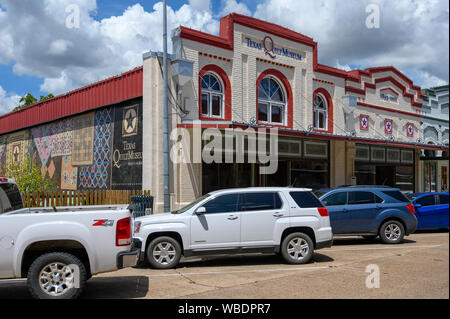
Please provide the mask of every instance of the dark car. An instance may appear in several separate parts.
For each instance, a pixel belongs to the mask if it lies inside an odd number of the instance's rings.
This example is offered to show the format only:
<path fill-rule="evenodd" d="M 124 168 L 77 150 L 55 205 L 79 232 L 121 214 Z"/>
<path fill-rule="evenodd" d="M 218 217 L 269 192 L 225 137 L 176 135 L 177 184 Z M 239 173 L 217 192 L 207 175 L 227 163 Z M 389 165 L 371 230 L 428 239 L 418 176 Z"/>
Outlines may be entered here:
<path fill-rule="evenodd" d="M 413 233 L 417 227 L 417 219 L 415 216 L 415 209 L 406 196 L 401 193 L 399 189 L 380 186 L 350 186 L 330 190 L 323 194 L 320 198 L 329 211 L 331 225 L 334 235 L 357 236 L 362 236 L 366 238 L 375 238 L 379 236 L 384 243 L 389 244 L 394 244 L 402 242 L 404 236 Z"/>
<path fill-rule="evenodd" d="M 449 192 L 444 193 L 422 193 L 408 194 L 407 196 L 411 201 L 415 208 L 416 214 L 418 221 L 418 229 L 449 229 Z"/>

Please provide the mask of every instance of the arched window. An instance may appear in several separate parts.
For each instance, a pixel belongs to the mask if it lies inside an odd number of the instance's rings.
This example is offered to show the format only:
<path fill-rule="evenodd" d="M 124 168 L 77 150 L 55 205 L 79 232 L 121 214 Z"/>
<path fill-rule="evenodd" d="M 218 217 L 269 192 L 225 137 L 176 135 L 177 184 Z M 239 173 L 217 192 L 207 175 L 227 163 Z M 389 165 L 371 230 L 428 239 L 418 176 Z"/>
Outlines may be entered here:
<path fill-rule="evenodd" d="M 266 76 L 261 82 L 258 88 L 258 121 L 267 123 L 271 123 L 279 125 L 285 125 L 286 121 L 286 95 L 284 90 L 282 86 L 278 80 L 271 76 Z"/>
<path fill-rule="evenodd" d="M 208 117 L 212 117 L 223 118 L 224 114 L 224 94 L 222 82 L 220 81 L 218 76 L 210 72 L 208 72 L 203 75 L 201 82 L 201 110 L 202 116 Z"/>
<path fill-rule="evenodd" d="M 322 94 L 317 94 L 314 99 L 314 127 L 315 129 L 326 130 L 328 129 L 328 106 L 327 102 L 325 98 Z"/>

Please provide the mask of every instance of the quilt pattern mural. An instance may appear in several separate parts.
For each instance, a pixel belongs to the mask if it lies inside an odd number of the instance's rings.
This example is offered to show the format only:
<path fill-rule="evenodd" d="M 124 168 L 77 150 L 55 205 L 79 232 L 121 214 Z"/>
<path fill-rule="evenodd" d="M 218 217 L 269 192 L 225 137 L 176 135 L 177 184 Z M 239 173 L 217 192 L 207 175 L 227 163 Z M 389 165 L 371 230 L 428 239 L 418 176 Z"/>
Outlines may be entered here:
<path fill-rule="evenodd" d="M 108 108 L 95 113 L 94 131 L 93 156 L 94 161 L 93 165 L 85 167 L 84 166 L 79 168 L 79 188 L 88 189 L 110 189 L 110 169 L 112 138 L 112 108 Z"/>
<path fill-rule="evenodd" d="M 33 140 L 36 146 L 39 157 L 41 161 L 42 167 L 46 167 L 52 151 L 52 127 L 51 129 L 52 123 L 47 125 L 39 126 L 31 129 L 32 137 L 33 135 Z"/>
<path fill-rule="evenodd" d="M 73 128 L 72 151 L 72 165 L 78 166 L 85 165 L 92 165 L 93 161 L 93 154 L 94 132 L 94 121 L 95 113 L 93 112 L 88 114 L 77 117 L 73 119 Z"/>
<path fill-rule="evenodd" d="M 63 156 L 62 158 L 61 169 L 61 189 L 64 190 L 76 190 L 77 188 L 77 184 L 78 168 L 72 166 L 72 160 L 71 156 Z"/>
<path fill-rule="evenodd" d="M 71 155 L 72 153 L 73 124 L 73 119 L 67 119 L 65 120 L 56 122 L 53 128 L 52 127 L 53 132 L 52 141 L 52 157 L 61 156 Z"/>

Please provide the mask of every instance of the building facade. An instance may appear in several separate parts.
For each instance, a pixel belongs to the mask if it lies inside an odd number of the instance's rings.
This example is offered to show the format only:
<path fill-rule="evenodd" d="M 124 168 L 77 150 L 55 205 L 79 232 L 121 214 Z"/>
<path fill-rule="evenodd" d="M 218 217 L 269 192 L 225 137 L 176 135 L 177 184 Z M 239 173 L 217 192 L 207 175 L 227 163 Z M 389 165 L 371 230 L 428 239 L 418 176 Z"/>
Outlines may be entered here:
<path fill-rule="evenodd" d="M 419 161 L 421 149 L 439 150 L 439 146 L 421 144 L 422 90 L 393 66 L 372 68 L 347 72 L 320 64 L 317 58 L 317 43 L 311 38 L 271 23 L 233 13 L 221 19 L 219 37 L 183 27 L 174 30 L 172 36 L 175 52 L 171 58 L 174 65 L 180 60 L 192 63 L 192 81 L 179 86 L 172 73 L 170 89 L 176 96 L 176 105 L 172 103 L 171 129 L 183 129 L 179 136 L 189 134 L 191 143 L 183 147 L 195 154 L 194 144 L 200 140 L 205 145 L 211 140 L 207 129 L 215 128 L 225 132 L 231 129 L 244 129 L 278 128 L 278 141 L 279 159 L 277 172 L 270 175 L 258 174 L 262 163 L 238 162 L 235 157 L 231 162 L 222 161 L 204 162 L 172 163 L 170 170 L 172 207 L 178 207 L 205 193 L 219 188 L 243 186 L 281 186 L 292 185 L 319 188 L 349 184 L 382 184 L 398 187 L 406 192 L 418 191 L 420 186 Z M 151 138 L 144 140 L 144 186 L 152 189 L 158 204 L 162 205 L 163 184 L 162 123 L 160 115 L 155 117 L 144 128 L 144 135 Z M 154 114 L 161 114 L 163 91 L 161 68 L 161 57 L 157 54 L 147 54 L 144 59 L 144 120 Z"/>
<path fill-rule="evenodd" d="M 449 138 L 449 85 L 446 85 L 423 90 L 422 125 L 422 141 L 427 144 L 434 145 L 446 145 L 448 148 Z M 448 159 L 449 161 L 448 151 L 437 150 L 426 150 L 421 153 L 420 172 L 423 175 L 421 187 L 421 191 L 428 192 L 435 192 L 448 191 Z"/>
<path fill-rule="evenodd" d="M 38 165 L 46 178 L 52 181 L 55 188 L 62 190 L 129 190 L 142 189 L 142 67 L 126 73 L 33 105 L 25 109 L 0 116 L 0 163 L 4 164 L 8 161 L 19 163 L 24 160 L 31 159 L 34 165 Z"/>
<path fill-rule="evenodd" d="M 221 19 L 220 34 L 216 36 L 181 26 L 172 32 L 174 53 L 170 55 L 169 82 L 169 102 L 170 162 L 169 169 L 171 208 L 176 209 L 213 190 L 230 187 L 295 185 L 304 187 L 321 188 L 353 184 L 382 184 L 398 187 L 406 192 L 419 191 L 422 177 L 420 155 L 424 150 L 448 151 L 448 146 L 426 143 L 421 140 L 422 132 L 423 96 L 420 88 L 393 66 L 346 71 L 320 64 L 318 60 L 318 44 L 312 38 L 274 24 L 238 14 L 231 14 Z M 100 84 L 89 85 L 89 101 L 97 101 L 86 106 L 85 101 L 67 94 L 18 112 L 0 117 L 0 156 L 16 156 L 15 141 L 23 141 L 27 146 L 19 147 L 19 155 L 32 146 L 38 150 L 30 152 L 43 167 L 57 176 L 63 175 L 48 166 L 59 156 L 71 156 L 71 168 L 76 169 L 77 189 L 100 188 L 89 181 L 105 176 L 103 187 L 117 189 L 139 188 L 150 189 L 155 199 L 156 211 L 162 211 L 164 190 L 163 105 L 164 91 L 161 54 L 154 51 L 144 54 L 142 67 L 116 78 L 107 86 L 114 88 L 115 98 L 107 101 L 103 99 L 106 92 L 93 90 Z M 54 126 L 67 119 L 72 123 L 59 125 L 66 127 L 67 139 L 73 141 L 70 150 L 60 155 Z M 255 150 L 256 145 L 267 147 L 265 155 L 276 153 L 276 170 L 270 174 L 262 173 L 271 162 Z M 40 109 L 47 117 L 32 117 Z M 121 88 L 114 86 L 121 82 L 126 84 Z M 117 92 L 130 92 L 119 97 Z M 245 156 L 239 158 L 241 148 Z"/>

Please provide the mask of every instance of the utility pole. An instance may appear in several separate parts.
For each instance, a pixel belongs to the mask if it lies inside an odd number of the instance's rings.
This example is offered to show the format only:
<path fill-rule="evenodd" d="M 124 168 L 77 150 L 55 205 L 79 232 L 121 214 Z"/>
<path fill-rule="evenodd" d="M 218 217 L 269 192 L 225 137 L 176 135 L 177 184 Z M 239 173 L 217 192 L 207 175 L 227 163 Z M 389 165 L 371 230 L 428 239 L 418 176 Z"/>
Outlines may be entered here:
<path fill-rule="evenodd" d="M 167 4 L 165 0 L 163 2 L 163 48 L 164 54 L 163 58 L 164 94 L 164 114 L 163 145 L 164 167 L 164 212 L 170 212 L 170 197 L 169 174 L 169 146 L 168 129 L 169 125 L 168 110 L 168 64 L 167 41 Z"/>

